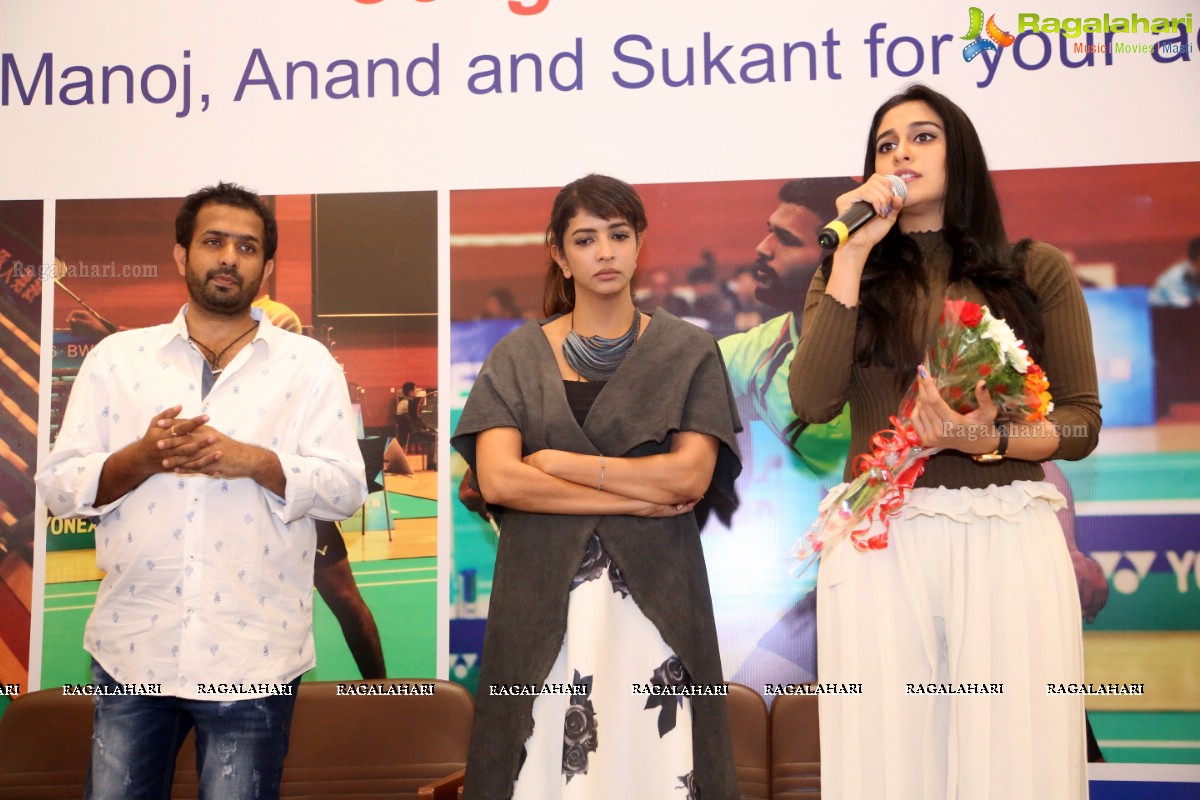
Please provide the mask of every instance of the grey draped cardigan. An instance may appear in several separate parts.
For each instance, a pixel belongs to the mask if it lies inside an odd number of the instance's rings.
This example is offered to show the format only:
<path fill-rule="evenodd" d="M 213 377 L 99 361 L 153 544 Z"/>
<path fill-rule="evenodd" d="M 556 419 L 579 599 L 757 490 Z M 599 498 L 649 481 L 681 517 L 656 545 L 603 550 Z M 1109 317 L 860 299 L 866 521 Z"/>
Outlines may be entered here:
<path fill-rule="evenodd" d="M 592 531 L 597 532 L 607 552 L 622 572 L 634 600 L 683 663 L 696 684 L 722 684 L 723 678 L 710 592 L 697 521 L 692 513 L 666 518 L 539 514 L 504 509 L 484 646 L 474 726 L 469 750 L 465 798 L 507 799 L 519 770 L 523 745 L 532 732 L 532 697 L 490 696 L 488 685 L 541 684 L 555 661 L 566 631 L 569 589 Z M 617 372 L 600 392 L 581 428 L 569 407 L 554 353 L 538 322 L 529 322 L 496 344 L 475 381 L 451 442 L 474 469 L 477 433 L 500 426 L 520 429 L 525 453 L 554 449 L 615 457 L 633 457 L 669 452 L 673 432 L 692 431 L 714 436 L 721 444 L 710 490 L 730 495 L 741 467 L 734 433 L 742 429 L 719 349 L 712 335 L 659 309 Z M 705 800 L 738 797 L 724 697 L 692 697 L 694 771 Z"/>

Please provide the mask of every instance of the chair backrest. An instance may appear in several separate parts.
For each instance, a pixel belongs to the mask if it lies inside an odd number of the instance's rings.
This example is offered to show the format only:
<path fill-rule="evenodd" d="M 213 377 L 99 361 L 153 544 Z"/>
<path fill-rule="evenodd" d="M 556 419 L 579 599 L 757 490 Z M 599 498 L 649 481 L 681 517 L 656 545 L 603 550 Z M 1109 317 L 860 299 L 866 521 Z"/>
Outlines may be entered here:
<path fill-rule="evenodd" d="M 93 701 L 88 696 L 64 696 L 61 686 L 21 695 L 8 706 L 0 720 L 0 797 L 4 800 L 76 800 L 83 796 L 91 748 Z"/>
<path fill-rule="evenodd" d="M 418 415 L 422 424 L 429 430 L 436 431 L 438 424 L 438 393 L 435 389 L 434 391 L 427 391 L 426 395 L 422 398 L 418 408 Z"/>
<path fill-rule="evenodd" d="M 464 768 L 474 708 L 470 693 L 460 685 L 448 681 L 428 679 L 393 679 L 385 681 L 303 682 L 299 688 L 288 753 L 281 784 L 281 797 L 389 798 L 417 798 L 419 788 Z M 173 798 L 196 797 L 195 752 L 191 737 L 183 745 L 178 759 Z M 339 685 L 350 692 L 362 687 L 432 686 L 431 695 L 339 694 Z"/>
<path fill-rule="evenodd" d="M 770 718 L 772 793 L 773 800 L 817 800 L 820 796 L 820 765 L 818 697 L 810 695 L 783 695 L 775 698 L 772 704 Z"/>
<path fill-rule="evenodd" d="M 390 439 L 385 436 L 371 436 L 357 441 L 363 459 L 369 492 L 377 491 L 384 488 L 378 479 L 380 472 L 384 469 L 385 451 Z"/>
<path fill-rule="evenodd" d="M 316 682 L 301 685 L 288 760 L 285 764 L 282 797 L 313 795 L 403 798 L 416 798 L 418 787 L 465 767 L 474 707 L 470 692 L 460 685 L 444 680 L 385 681 L 364 681 L 344 683 Z M 432 695 L 396 695 L 338 696 L 338 686 L 429 686 Z"/>
<path fill-rule="evenodd" d="M 400 440 L 402 446 L 406 444 L 411 435 L 418 427 L 413 414 L 405 413 L 403 414 L 398 414 L 396 418 L 396 424 L 397 436 Z"/>
<path fill-rule="evenodd" d="M 740 799 L 745 800 L 770 800 L 770 754 L 768 712 L 764 700 L 758 693 L 746 686 L 730 682 L 727 703 L 729 720 Z"/>
<path fill-rule="evenodd" d="M 418 798 L 418 789 L 465 767 L 474 703 L 468 690 L 449 681 L 418 679 L 380 682 L 308 682 L 300 685 L 281 791 L 281 797 Z M 17 697 L 0 718 L 0 800 L 76 800 L 83 796 L 91 748 L 93 704 L 89 696 L 64 696 L 60 686 Z M 193 731 L 180 748 L 172 798 L 195 798 L 199 794 Z M 338 685 L 351 688 L 363 685 L 390 686 L 432 686 L 432 695 L 338 695 Z"/>

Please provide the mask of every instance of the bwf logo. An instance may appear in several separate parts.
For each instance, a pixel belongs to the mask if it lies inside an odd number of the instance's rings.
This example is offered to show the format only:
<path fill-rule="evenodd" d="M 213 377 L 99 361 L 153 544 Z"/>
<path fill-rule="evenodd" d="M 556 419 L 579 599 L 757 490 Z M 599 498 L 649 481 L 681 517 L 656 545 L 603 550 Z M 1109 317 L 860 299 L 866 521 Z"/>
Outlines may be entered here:
<path fill-rule="evenodd" d="M 969 62 L 982 53 L 988 51 L 996 52 L 1000 49 L 1011 45 L 1016 40 L 1013 35 L 1000 29 L 996 23 L 994 14 L 988 18 L 985 26 L 983 11 L 977 7 L 970 7 L 969 12 L 969 30 L 961 39 L 971 40 L 964 48 L 963 53 L 964 61 Z M 982 37 L 986 33 L 987 39 Z"/>

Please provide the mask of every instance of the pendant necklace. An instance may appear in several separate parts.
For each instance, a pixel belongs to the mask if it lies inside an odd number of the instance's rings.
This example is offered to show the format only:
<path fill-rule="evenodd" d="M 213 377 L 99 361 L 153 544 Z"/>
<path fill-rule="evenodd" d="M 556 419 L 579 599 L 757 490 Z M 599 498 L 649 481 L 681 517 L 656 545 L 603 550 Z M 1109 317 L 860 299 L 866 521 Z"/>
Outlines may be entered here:
<path fill-rule="evenodd" d="M 188 342 L 197 346 L 210 355 L 205 357 L 211 372 L 214 376 L 221 373 L 223 368 L 219 367 L 221 359 L 232 346 L 241 340 L 258 327 L 258 320 L 253 325 L 227 344 L 220 352 L 215 352 L 214 350 L 193 337 L 189 334 Z"/>

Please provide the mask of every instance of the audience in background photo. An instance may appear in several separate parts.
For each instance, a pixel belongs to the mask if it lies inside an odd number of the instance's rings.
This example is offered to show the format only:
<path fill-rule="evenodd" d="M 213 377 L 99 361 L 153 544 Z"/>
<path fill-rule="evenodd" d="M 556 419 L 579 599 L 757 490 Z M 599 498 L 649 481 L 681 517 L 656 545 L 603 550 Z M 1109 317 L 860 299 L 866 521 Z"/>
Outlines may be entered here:
<path fill-rule="evenodd" d="M 1171 266 L 1158 277 L 1150 292 L 1149 300 L 1152 305 L 1174 307 L 1189 307 L 1200 301 L 1200 236 L 1190 240 L 1185 259 Z"/>
<path fill-rule="evenodd" d="M 420 415 L 427 396 L 426 390 L 417 388 L 412 381 L 402 384 L 401 395 L 396 402 L 395 415 L 397 440 L 407 455 L 412 455 L 415 447 L 426 455 L 426 469 L 437 471 L 437 431 Z"/>
<path fill-rule="evenodd" d="M 635 302 L 643 313 L 652 314 L 657 308 L 663 308 L 676 316 L 682 317 L 690 315 L 690 307 L 688 301 L 678 294 L 667 271 L 663 270 L 655 270 L 645 274 L 636 291 Z"/>
<path fill-rule="evenodd" d="M 701 255 L 702 263 L 690 269 L 687 274 L 687 282 L 692 295 L 690 318 L 711 332 L 718 338 L 732 332 L 732 319 L 733 305 L 728 295 L 722 292 L 717 277 L 717 267 L 715 258 L 711 252 L 706 250 Z"/>
<path fill-rule="evenodd" d="M 530 312 L 525 311 L 517 304 L 511 289 L 502 286 L 494 288 L 488 293 L 478 319 L 519 319 L 532 318 Z"/>
<path fill-rule="evenodd" d="M 724 284 L 730 296 L 734 314 L 732 326 L 735 332 L 744 332 L 760 324 L 773 315 L 769 306 L 759 300 L 755 295 L 759 285 L 756 275 L 756 266 L 748 263 L 735 269 L 731 278 Z"/>
<path fill-rule="evenodd" d="M 735 268 L 731 273 L 720 268 L 712 252 L 706 250 L 701 253 L 701 263 L 678 273 L 687 275 L 685 281 L 676 281 L 670 269 L 656 269 L 642 274 L 635 289 L 635 301 L 641 312 L 649 314 L 660 308 L 703 327 L 718 337 L 732 333 L 743 332 L 763 323 L 770 315 L 771 308 L 755 296 L 760 285 L 756 277 L 756 265 L 746 264 Z M 489 291 L 475 319 L 482 320 L 505 319 L 522 320 L 535 319 L 537 314 L 523 307 L 510 287 L 498 286 Z"/>

